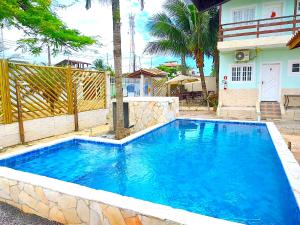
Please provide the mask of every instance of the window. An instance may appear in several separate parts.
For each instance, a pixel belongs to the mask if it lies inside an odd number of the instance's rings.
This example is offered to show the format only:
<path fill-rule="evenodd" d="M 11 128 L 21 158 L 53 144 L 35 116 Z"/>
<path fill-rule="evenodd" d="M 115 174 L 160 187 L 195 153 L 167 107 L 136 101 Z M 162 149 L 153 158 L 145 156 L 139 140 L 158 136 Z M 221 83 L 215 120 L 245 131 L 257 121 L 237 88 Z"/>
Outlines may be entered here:
<path fill-rule="evenodd" d="M 298 13 L 300 13 L 300 0 L 298 0 L 297 5 Z"/>
<path fill-rule="evenodd" d="M 300 63 L 293 63 L 292 66 L 292 72 L 295 73 L 299 73 L 300 71 Z"/>
<path fill-rule="evenodd" d="M 235 23 L 246 21 L 256 20 L 255 19 L 255 11 L 256 11 L 255 7 L 246 7 L 248 8 L 244 8 L 234 9 L 233 12 L 232 17 L 233 15 L 232 21 Z M 250 24 L 251 24 L 251 22 L 250 23 L 246 23 L 243 25 Z"/>
<path fill-rule="evenodd" d="M 236 65 L 232 66 L 232 73 L 231 80 L 235 82 L 245 82 L 252 81 L 253 73 L 253 66 L 251 65 Z"/>
<path fill-rule="evenodd" d="M 289 75 L 295 75 L 300 76 L 300 60 L 291 60 L 293 61 L 289 61 Z"/>

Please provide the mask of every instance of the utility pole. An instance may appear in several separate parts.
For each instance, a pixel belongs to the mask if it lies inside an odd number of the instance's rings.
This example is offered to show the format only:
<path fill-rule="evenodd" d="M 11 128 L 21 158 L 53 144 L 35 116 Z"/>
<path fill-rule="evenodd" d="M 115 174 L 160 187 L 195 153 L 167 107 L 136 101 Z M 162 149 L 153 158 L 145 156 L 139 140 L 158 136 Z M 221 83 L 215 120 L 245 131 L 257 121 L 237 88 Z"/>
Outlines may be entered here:
<path fill-rule="evenodd" d="M 109 58 L 108 60 L 109 56 L 108 58 L 108 53 L 106 53 L 106 66 L 109 66 Z"/>
<path fill-rule="evenodd" d="M 133 72 L 137 71 L 136 70 L 136 61 L 135 44 L 135 16 L 133 14 L 129 14 L 129 24 L 130 32 L 129 30 L 130 38 L 130 53 L 129 66 L 129 70 L 131 70 Z"/>
<path fill-rule="evenodd" d="M 3 31 L 4 25 L 5 24 L 1 23 L 1 44 L 2 58 L 3 60 L 5 57 L 5 51 L 4 40 L 4 36 Z"/>
<path fill-rule="evenodd" d="M 51 66 L 51 52 L 50 45 L 47 46 L 48 62 L 48 66 Z"/>

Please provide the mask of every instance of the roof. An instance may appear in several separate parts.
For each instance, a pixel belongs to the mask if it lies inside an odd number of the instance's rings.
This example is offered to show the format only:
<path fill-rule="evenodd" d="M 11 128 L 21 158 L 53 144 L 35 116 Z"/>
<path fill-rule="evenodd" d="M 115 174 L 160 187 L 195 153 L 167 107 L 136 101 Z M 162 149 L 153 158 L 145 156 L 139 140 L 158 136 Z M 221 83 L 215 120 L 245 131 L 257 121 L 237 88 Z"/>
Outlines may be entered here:
<path fill-rule="evenodd" d="M 163 64 L 161 64 L 167 67 L 177 67 L 180 65 L 176 62 L 167 62 Z"/>
<path fill-rule="evenodd" d="M 75 60 L 71 60 L 65 59 L 66 60 L 62 60 L 61 62 L 55 64 L 55 66 L 65 65 L 80 64 L 92 65 L 89 63 Z"/>
<path fill-rule="evenodd" d="M 205 11 L 214 6 L 217 6 L 222 4 L 230 0 L 192 0 L 192 1 L 196 7 L 197 7 L 199 11 Z"/>
<path fill-rule="evenodd" d="M 127 73 L 127 77 L 132 78 L 140 77 L 140 75 L 142 75 L 152 77 L 166 77 L 168 73 L 167 73 L 156 68 L 152 68 L 154 69 L 141 69 L 132 73 L 128 74 Z"/>
<path fill-rule="evenodd" d="M 289 48 L 290 49 L 300 48 L 300 31 L 299 29 L 289 41 L 287 44 L 287 45 Z"/>

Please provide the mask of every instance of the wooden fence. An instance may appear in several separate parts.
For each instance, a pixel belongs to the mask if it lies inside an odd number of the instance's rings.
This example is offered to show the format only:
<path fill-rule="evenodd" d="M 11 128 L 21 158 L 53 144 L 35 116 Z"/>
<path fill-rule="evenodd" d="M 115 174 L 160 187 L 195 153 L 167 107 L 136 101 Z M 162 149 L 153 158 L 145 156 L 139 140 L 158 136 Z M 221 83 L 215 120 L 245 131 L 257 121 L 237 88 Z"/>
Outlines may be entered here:
<path fill-rule="evenodd" d="M 167 80 L 167 78 L 152 78 L 152 96 L 155 96 L 164 97 L 168 95 L 168 85 L 166 84 Z"/>
<path fill-rule="evenodd" d="M 34 119 L 61 115 L 74 114 L 76 120 L 77 112 L 106 108 L 106 77 L 105 72 L 73 69 L 69 67 L 53 67 L 24 64 L 17 64 L 11 63 L 5 60 L 0 60 L 0 124 L 8 124 L 14 122 Z"/>

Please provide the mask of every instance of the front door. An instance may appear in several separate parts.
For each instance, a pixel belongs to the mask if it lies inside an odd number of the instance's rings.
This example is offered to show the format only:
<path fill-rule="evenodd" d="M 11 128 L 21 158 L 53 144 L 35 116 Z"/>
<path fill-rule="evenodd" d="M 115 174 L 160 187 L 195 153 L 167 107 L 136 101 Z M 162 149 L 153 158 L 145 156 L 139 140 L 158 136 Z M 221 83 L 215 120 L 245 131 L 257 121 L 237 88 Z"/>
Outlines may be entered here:
<path fill-rule="evenodd" d="M 261 89 L 261 101 L 279 101 L 280 91 L 280 86 L 279 82 L 280 78 L 280 65 L 279 63 L 277 64 L 263 64 L 262 69 Z"/>

